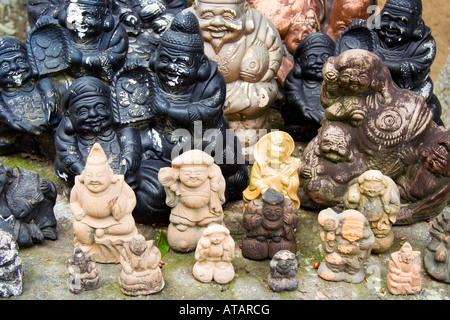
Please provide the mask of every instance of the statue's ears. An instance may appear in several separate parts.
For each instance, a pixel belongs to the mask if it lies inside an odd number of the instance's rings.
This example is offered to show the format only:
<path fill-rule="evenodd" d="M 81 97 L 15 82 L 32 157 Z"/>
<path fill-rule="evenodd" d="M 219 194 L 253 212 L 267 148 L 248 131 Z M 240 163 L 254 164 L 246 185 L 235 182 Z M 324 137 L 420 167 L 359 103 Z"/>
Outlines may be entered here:
<path fill-rule="evenodd" d="M 105 17 L 104 21 L 103 30 L 107 32 L 107 31 L 111 31 L 114 27 L 114 18 L 109 9 L 106 9 L 105 12 Z"/>
<path fill-rule="evenodd" d="M 423 20 L 421 18 L 413 33 L 413 39 L 417 41 L 417 40 L 421 40 L 424 36 L 425 32 L 425 25 Z"/>
<path fill-rule="evenodd" d="M 211 73 L 211 66 L 209 62 L 209 59 L 204 55 L 201 60 L 201 63 L 199 69 L 197 73 L 197 80 L 201 82 L 202 82 L 208 79 Z"/>
<path fill-rule="evenodd" d="M 247 2 L 245 2 L 244 7 L 244 11 L 246 16 L 245 25 L 245 33 L 248 34 L 252 33 L 255 29 L 255 23 L 253 15 L 253 12 L 251 8 Z"/>
<path fill-rule="evenodd" d="M 295 63 L 293 69 L 293 74 L 295 78 L 301 78 L 302 76 L 302 72 L 301 67 L 299 63 Z"/>

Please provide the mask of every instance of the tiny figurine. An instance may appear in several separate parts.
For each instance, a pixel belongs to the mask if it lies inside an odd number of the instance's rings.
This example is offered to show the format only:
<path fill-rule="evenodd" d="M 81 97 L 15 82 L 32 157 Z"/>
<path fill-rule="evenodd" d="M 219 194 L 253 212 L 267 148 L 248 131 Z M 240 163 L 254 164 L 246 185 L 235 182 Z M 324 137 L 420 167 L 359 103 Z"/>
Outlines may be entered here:
<path fill-rule="evenodd" d="M 243 219 L 243 224 L 246 232 L 242 240 L 242 255 L 246 258 L 256 260 L 271 258 L 280 250 L 289 250 L 295 254 L 297 249 L 296 238 L 296 229 L 298 222 L 297 208 L 292 201 L 273 189 L 270 188 L 262 194 L 262 199 L 251 200 L 245 208 Z"/>
<path fill-rule="evenodd" d="M 73 227 L 75 238 L 75 245 L 81 248 L 85 253 L 89 253 L 94 261 L 102 263 L 119 263 L 122 244 L 132 239 L 138 233 L 132 213 L 137 200 L 132 189 L 125 183 L 123 175 L 114 174 L 109 164 L 108 160 L 100 144 L 95 143 L 86 161 L 85 167 L 81 174 L 75 177 L 75 184 L 71 191 L 70 200 L 70 208 L 74 216 Z"/>
<path fill-rule="evenodd" d="M 198 241 L 203 231 L 210 223 L 223 224 L 223 212 L 222 205 L 225 201 L 225 180 L 219 167 L 214 162 L 213 158 L 201 150 L 189 150 L 172 160 L 172 168 L 162 168 L 159 173 L 158 178 L 161 183 L 165 188 L 167 195 L 166 203 L 172 208 L 170 216 L 170 222 L 167 233 L 167 239 L 170 246 L 173 250 L 180 252 L 187 252 L 195 250 Z"/>
<path fill-rule="evenodd" d="M 281 131 L 274 131 L 262 137 L 257 143 L 255 147 L 254 154 L 255 162 L 252 167 L 250 175 L 250 184 L 243 192 L 243 199 L 247 203 L 255 199 L 259 199 L 266 190 L 272 188 L 281 193 L 292 200 L 297 208 L 301 207 L 297 192 L 300 183 L 299 181 L 298 170 L 300 166 L 300 160 L 293 157 L 291 155 L 295 148 L 295 144 L 291 136 L 285 132 Z"/>
<path fill-rule="evenodd" d="M 375 4 L 373 0 L 334 0 L 332 9 L 331 11 L 329 25 L 326 32 L 330 38 L 336 41 L 343 30 L 344 30 L 355 20 L 359 19 L 368 20 L 370 13 L 368 12 L 368 8 L 371 4 Z"/>
<path fill-rule="evenodd" d="M 0 229 L 10 233 L 20 248 L 29 247 L 41 243 L 46 239 L 53 240 L 57 240 L 57 230 L 56 232 L 57 221 L 54 212 L 54 208 L 57 196 L 56 187 L 53 182 L 42 178 L 35 172 L 18 167 L 16 172 L 12 167 L 6 166 L 0 163 Z"/>
<path fill-rule="evenodd" d="M 68 259 L 67 263 L 68 265 L 67 270 L 69 274 L 68 283 L 68 287 L 70 291 L 75 294 L 78 294 L 85 291 L 98 289 L 99 285 L 99 274 L 95 262 L 91 260 L 89 254 L 85 253 L 79 248 L 75 248 L 74 255 Z"/>
<path fill-rule="evenodd" d="M 141 157 L 140 148 L 140 138 L 131 127 L 121 129 L 116 124 L 112 104 L 110 87 L 99 79 L 89 76 L 77 78 L 63 95 L 61 103 L 65 111 L 64 116 L 56 131 L 55 136 L 56 155 L 55 160 L 55 171 L 60 178 L 71 183 L 76 175 L 80 175 L 93 145 L 98 142 L 107 156 L 109 164 L 115 173 L 126 175 L 137 171 Z"/>
<path fill-rule="evenodd" d="M 242 146 L 242 151 L 247 159 L 252 156 L 254 144 L 260 136 L 260 130 L 266 133 L 271 126 L 269 121 L 271 108 L 280 95 L 276 78 L 277 73 L 281 65 L 283 55 L 282 40 L 274 24 L 259 11 L 250 7 L 246 0 L 195 0 L 191 8 L 197 17 L 205 44 L 205 54 L 216 63 L 226 82 L 226 99 L 223 111 L 229 123 L 230 128 L 237 134 Z"/>
<path fill-rule="evenodd" d="M 59 92 L 48 77 L 39 77 L 34 71 L 28 56 L 26 45 L 14 37 L 5 35 L 0 37 L 0 62 L 2 66 L 0 73 L 0 130 L 1 134 L 0 151 L 4 154 L 20 151 L 30 151 L 36 153 L 52 154 L 47 145 L 53 138 L 54 130 L 61 118 L 59 107 Z"/>
<path fill-rule="evenodd" d="M 375 242 L 375 237 L 369 225 L 369 223 L 362 213 L 352 209 L 346 210 L 339 214 L 331 208 L 320 211 L 318 218 L 319 223 L 322 230 L 320 234 L 322 242 L 322 247 L 325 258 L 318 268 L 318 273 L 321 278 L 331 281 L 343 281 L 351 283 L 359 283 L 363 281 L 365 277 L 364 263 L 370 254 Z"/>
<path fill-rule="evenodd" d="M 431 29 L 427 26 L 422 18 L 422 0 L 416 0 L 406 1 L 402 0 L 387 0 L 378 17 L 380 21 L 380 27 L 372 28 L 364 21 L 356 20 L 350 25 L 351 32 L 343 33 L 337 41 L 336 47 L 339 48 L 339 54 L 348 47 L 352 49 L 360 48 L 372 51 L 378 55 L 391 72 L 393 80 L 401 88 L 409 89 L 425 97 L 428 108 L 432 111 L 434 122 L 439 125 L 444 125 L 441 118 L 442 108 L 439 100 L 433 92 L 433 85 L 430 75 L 430 68 L 436 56 L 436 43 L 431 33 Z M 353 24 L 356 28 L 351 28 Z"/>
<path fill-rule="evenodd" d="M 119 278 L 120 289 L 125 294 L 131 296 L 136 296 L 153 294 L 161 291 L 165 284 L 159 264 L 161 259 L 161 254 L 159 250 L 154 244 L 153 240 L 146 241 L 143 235 L 138 234 L 132 238 L 129 242 L 123 244 L 120 261 L 122 268 Z"/>
<path fill-rule="evenodd" d="M 212 156 L 221 169 L 226 182 L 226 201 L 234 201 L 242 198 L 242 192 L 248 184 L 249 178 L 248 166 L 245 162 L 239 142 L 233 131 L 229 129 L 223 110 L 226 93 L 226 84 L 215 63 L 209 60 L 204 52 L 204 44 L 197 19 L 192 12 L 184 10 L 174 17 L 170 26 L 162 35 L 159 46 L 152 56 L 149 63 L 152 78 L 150 106 L 151 112 L 148 120 L 134 124 L 139 128 L 143 153 L 137 181 L 136 196 L 138 200 L 133 214 L 137 223 L 151 224 L 157 222 L 168 223 L 171 209 L 165 203 L 166 196 L 164 188 L 158 181 L 158 172 L 163 167 L 169 167 L 173 159 L 187 150 L 200 149 Z"/>
<path fill-rule="evenodd" d="M 358 177 L 357 182 L 349 187 L 349 189 L 344 197 L 344 207 L 347 209 L 354 209 L 360 212 L 366 217 L 375 236 L 376 241 L 371 253 L 381 253 L 387 251 L 392 245 L 394 241 L 394 234 L 392 230 L 392 225 L 396 222 L 396 218 L 400 210 L 400 193 L 397 186 L 394 181 L 377 170 L 369 170 Z"/>
<path fill-rule="evenodd" d="M 429 234 L 430 232 L 431 239 L 424 251 L 424 267 L 428 274 L 434 279 L 446 283 L 450 283 L 450 229 L 450 209 L 444 209 L 438 216 L 434 218 L 431 224 Z"/>
<path fill-rule="evenodd" d="M 18 246 L 10 234 L 0 229 L 0 297 L 5 298 L 13 296 L 18 296 L 22 294 L 23 268 L 21 259 L 18 255 Z"/>
<path fill-rule="evenodd" d="M 219 284 L 226 284 L 232 281 L 235 275 L 235 272 L 232 263 L 234 256 L 235 243 L 228 230 L 225 226 L 217 224 L 212 224 L 205 229 L 196 249 L 195 254 L 196 263 L 194 264 L 192 272 L 194 277 L 201 282 L 207 283 L 214 281 Z"/>
<path fill-rule="evenodd" d="M 295 254 L 287 250 L 281 250 L 274 255 L 270 263 L 270 271 L 267 282 L 270 289 L 275 292 L 288 291 L 292 291 L 297 289 L 298 285 L 298 280 L 296 279 L 296 275 L 298 268 L 298 263 L 296 259 Z"/>
<path fill-rule="evenodd" d="M 390 293 L 394 295 L 417 294 L 422 290 L 422 282 L 420 273 L 422 264 L 420 256 L 420 251 L 413 251 L 413 250 L 409 242 L 405 242 L 400 250 L 391 254 L 391 259 L 389 262 L 389 273 L 387 276 L 387 287 Z"/>
<path fill-rule="evenodd" d="M 110 82 L 117 71 L 125 61 L 128 48 L 128 39 L 125 29 L 114 19 L 108 0 L 66 0 L 56 19 L 46 15 L 40 17 L 30 32 L 29 42 L 33 45 L 32 51 L 36 64 L 45 64 L 49 69 L 48 74 L 53 74 L 57 72 L 61 72 L 75 79 L 82 76 L 94 76 Z M 64 67 L 60 67 L 54 62 L 50 65 L 45 61 L 55 61 L 54 56 L 60 53 L 61 49 L 46 50 L 50 46 L 57 48 L 67 48 L 67 52 L 60 55 L 59 64 L 64 63 Z M 69 85 L 72 80 L 68 79 Z"/>
<path fill-rule="evenodd" d="M 394 224 L 409 224 L 431 218 L 438 215 L 449 199 L 446 144 L 448 140 L 448 130 L 436 124 L 423 96 L 407 89 L 400 88 L 393 80 L 388 68 L 376 54 L 362 49 L 351 49 L 343 52 L 338 56 L 329 58 L 323 68 L 324 81 L 321 88 L 321 102 L 325 110 L 320 136 L 315 137 L 305 148 L 302 161 L 305 165 L 299 170 L 303 177 L 310 175 L 309 180 L 304 182 L 297 193 L 304 206 L 325 208 L 337 205 L 343 210 L 342 200 L 351 182 L 344 177 L 358 176 L 369 170 L 378 170 L 390 178 L 399 186 L 402 206 Z M 342 129 L 344 138 L 348 141 L 348 154 L 353 154 L 356 163 L 338 162 L 332 159 L 318 158 L 312 156 L 312 150 L 321 145 L 324 138 L 322 128 L 338 127 Z M 337 189 L 334 182 L 343 182 Z"/>
<path fill-rule="evenodd" d="M 285 123 L 285 131 L 289 133 L 295 141 L 302 141 L 309 142 L 312 138 L 316 136 L 322 120 L 325 116 L 323 107 L 320 101 L 320 92 L 323 79 L 322 70 L 323 66 L 330 56 L 334 54 L 335 46 L 334 42 L 325 34 L 318 31 L 307 36 L 298 46 L 294 54 L 294 66 L 287 76 L 284 85 L 285 94 L 283 102 L 281 106 L 281 114 Z"/>

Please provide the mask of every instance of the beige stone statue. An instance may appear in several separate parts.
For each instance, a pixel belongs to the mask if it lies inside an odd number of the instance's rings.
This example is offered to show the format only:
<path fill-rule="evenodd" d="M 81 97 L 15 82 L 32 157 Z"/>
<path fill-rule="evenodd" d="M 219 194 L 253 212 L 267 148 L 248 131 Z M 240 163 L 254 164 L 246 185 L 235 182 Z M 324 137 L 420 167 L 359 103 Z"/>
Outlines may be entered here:
<path fill-rule="evenodd" d="M 132 237 L 138 233 L 132 213 L 136 203 L 136 198 L 132 188 L 125 183 L 123 175 L 114 174 L 108 163 L 106 156 L 100 144 L 96 143 L 92 148 L 86 161 L 85 167 L 81 174 L 75 177 L 75 184 L 71 191 L 70 202 L 70 208 L 74 216 L 73 229 L 75 237 L 75 246 L 81 248 L 83 252 L 88 253 L 94 261 L 102 263 L 119 263 L 120 255 L 120 249 L 123 243 L 130 241 Z"/>
<path fill-rule="evenodd" d="M 394 241 L 394 234 L 392 230 L 392 225 L 396 222 L 396 218 L 400 211 L 400 192 L 395 182 L 387 176 L 382 174 L 382 172 L 377 170 L 368 170 L 358 177 L 358 181 L 350 186 L 344 198 L 344 206 L 349 209 L 355 209 L 362 213 L 367 219 L 376 238 L 376 242 L 372 252 L 375 253 L 380 253 L 384 252 L 390 248 Z"/>
<path fill-rule="evenodd" d="M 291 156 L 295 148 L 295 144 L 291 136 L 285 132 L 281 131 L 273 131 L 260 139 L 256 145 L 254 153 L 255 162 L 252 167 L 250 175 L 250 183 L 243 193 L 243 198 L 246 203 L 256 199 L 260 199 L 262 195 L 267 189 L 271 188 L 281 193 L 286 197 L 291 199 L 297 208 L 301 207 L 297 192 L 300 184 L 298 171 L 300 166 L 300 160 Z"/>
<path fill-rule="evenodd" d="M 122 268 L 119 278 L 120 289 L 124 294 L 132 296 L 147 295 L 159 292 L 164 288 L 165 282 L 160 267 L 161 254 L 159 250 L 154 244 L 153 240 L 146 241 L 145 236 L 138 234 L 131 239 L 131 241 L 123 244 L 120 261 Z"/>
<path fill-rule="evenodd" d="M 391 259 L 389 263 L 389 273 L 387 277 L 387 286 L 390 293 L 395 295 L 414 294 L 420 293 L 422 289 L 422 282 L 420 273 L 422 264 L 420 256 L 420 251 L 413 251 L 413 250 L 409 242 L 405 242 L 400 250 L 391 254 Z"/>
<path fill-rule="evenodd" d="M 235 243 L 228 230 L 224 225 L 212 224 L 205 229 L 196 249 L 195 256 L 196 261 L 197 261 L 193 267 L 193 276 L 198 280 L 206 283 L 214 281 L 220 284 L 225 284 L 231 282 L 235 276 L 235 272 L 232 263 L 234 256 Z"/>
<path fill-rule="evenodd" d="M 191 10 L 198 18 L 202 35 L 205 42 L 205 53 L 209 58 L 217 63 L 219 70 L 224 76 L 227 87 L 227 91 L 224 109 L 224 113 L 232 130 L 234 130 L 242 145 L 244 155 L 249 158 L 252 154 L 252 148 L 260 136 L 259 130 L 270 128 L 269 116 L 271 107 L 281 95 L 276 78 L 283 56 L 282 40 L 274 24 L 258 10 L 251 8 L 245 0 L 194 0 Z"/>
<path fill-rule="evenodd" d="M 172 207 L 170 217 L 170 223 L 168 227 L 167 236 L 170 247 L 174 250 L 180 252 L 187 252 L 195 250 L 198 241 L 203 231 L 209 224 L 214 223 L 223 224 L 223 210 L 222 205 L 225 201 L 225 193 L 226 183 L 219 166 L 214 163 L 214 159 L 209 155 L 203 151 L 194 149 L 185 152 L 179 156 L 172 160 L 172 167 L 163 168 L 159 171 L 158 178 L 161 183 L 164 187 L 167 195 L 166 202 L 168 206 Z"/>

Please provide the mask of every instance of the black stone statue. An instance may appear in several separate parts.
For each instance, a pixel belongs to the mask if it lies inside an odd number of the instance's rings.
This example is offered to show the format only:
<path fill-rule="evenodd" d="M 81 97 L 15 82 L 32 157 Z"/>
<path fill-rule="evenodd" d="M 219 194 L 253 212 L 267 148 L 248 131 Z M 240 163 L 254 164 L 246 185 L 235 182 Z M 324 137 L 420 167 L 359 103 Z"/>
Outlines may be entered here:
<path fill-rule="evenodd" d="M 51 181 L 41 178 L 37 173 L 17 167 L 17 172 L 11 167 L 0 164 L 0 229 L 11 234 L 14 240 L 21 247 L 29 247 L 41 243 L 44 239 L 57 240 L 57 233 L 56 229 L 57 221 L 55 217 L 53 209 L 55 204 L 57 195 L 55 185 Z"/>
<path fill-rule="evenodd" d="M 315 32 L 307 36 L 300 44 L 294 53 L 294 66 L 288 75 L 284 83 L 285 97 L 281 107 L 281 113 L 285 123 L 285 129 L 296 141 L 309 141 L 316 135 L 321 125 L 321 121 L 325 116 L 324 109 L 320 102 L 320 91 L 323 80 L 322 69 L 324 64 L 330 56 L 334 55 L 335 46 L 334 41 L 324 33 L 320 32 Z"/>
<path fill-rule="evenodd" d="M 380 26 L 373 29 L 369 28 L 366 22 L 360 19 L 356 20 L 341 34 L 336 43 L 336 56 L 346 50 L 359 48 L 371 51 L 377 54 L 390 71 L 394 81 L 399 87 L 411 90 L 425 97 L 428 106 L 432 112 L 434 122 L 439 125 L 443 125 L 441 118 L 442 106 L 433 91 L 433 85 L 430 75 L 430 68 L 436 56 L 436 43 L 431 33 L 431 29 L 425 25 L 422 15 L 422 0 L 387 0 L 379 16 Z"/>

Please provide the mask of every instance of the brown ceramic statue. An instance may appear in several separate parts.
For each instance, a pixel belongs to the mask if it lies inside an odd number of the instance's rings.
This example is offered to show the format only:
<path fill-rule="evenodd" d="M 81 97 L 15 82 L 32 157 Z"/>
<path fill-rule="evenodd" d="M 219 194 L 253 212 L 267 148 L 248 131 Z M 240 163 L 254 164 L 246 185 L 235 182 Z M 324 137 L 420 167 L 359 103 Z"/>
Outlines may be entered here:
<path fill-rule="evenodd" d="M 79 248 L 75 248 L 74 255 L 68 259 L 67 263 L 68 265 L 67 270 L 69 274 L 68 282 L 67 282 L 70 292 L 77 294 L 84 291 L 97 289 L 99 286 L 99 274 L 95 262 L 91 260 L 90 255 L 85 253 Z"/>
<path fill-rule="evenodd" d="M 75 184 L 71 191 L 70 202 L 70 208 L 74 216 L 73 229 L 75 237 L 75 246 L 80 247 L 85 253 L 89 253 L 94 261 L 104 263 L 119 263 L 122 244 L 129 241 L 138 233 L 132 213 L 133 209 L 136 204 L 136 198 L 133 191 L 124 181 L 123 175 L 114 174 L 107 161 L 106 155 L 99 144 L 94 145 L 87 159 L 85 167 L 81 174 L 75 177 Z"/>
<path fill-rule="evenodd" d="M 395 224 L 407 224 L 428 219 L 440 213 L 450 197 L 448 190 L 447 160 L 448 154 L 446 147 L 448 131 L 432 122 L 432 113 L 427 106 L 424 97 L 410 90 L 399 88 L 392 79 L 391 73 L 378 56 L 366 50 L 353 49 L 345 51 L 336 57 L 329 57 L 323 68 L 324 81 L 321 90 L 321 102 L 324 107 L 326 119 L 322 121 L 322 130 L 338 126 L 344 132 L 342 136 L 348 143 L 348 154 L 353 154 L 355 160 L 350 168 L 345 166 L 350 163 L 310 156 L 315 147 L 322 144 L 324 137 L 320 134 L 309 143 L 304 152 L 303 166 L 311 176 L 309 181 L 303 181 L 299 193 L 299 198 L 304 206 L 312 202 L 320 208 L 328 207 L 330 203 L 344 207 L 338 200 L 344 196 L 346 188 L 337 189 L 329 182 L 340 181 L 349 186 L 350 182 L 342 177 L 354 175 L 358 176 L 368 170 L 378 170 L 402 187 L 401 196 L 402 205 Z"/>
<path fill-rule="evenodd" d="M 282 41 L 277 30 L 271 21 L 259 11 L 250 7 L 245 0 L 195 0 L 191 8 L 198 18 L 202 35 L 205 42 L 205 54 L 212 60 L 217 63 L 219 71 L 223 74 L 226 84 L 226 100 L 223 110 L 231 128 L 239 138 L 246 158 L 251 157 L 253 147 L 260 135 L 260 129 L 266 130 L 270 128 L 269 116 L 271 108 L 280 95 L 276 75 L 280 67 L 283 54 Z"/>
<path fill-rule="evenodd" d="M 429 234 L 430 232 L 431 239 L 424 251 L 424 266 L 426 271 L 432 278 L 445 283 L 450 283 L 450 209 L 445 209 L 441 214 L 434 218 L 431 224 Z"/>
<path fill-rule="evenodd" d="M 220 284 L 226 284 L 232 281 L 235 275 L 235 273 L 232 261 L 234 257 L 235 243 L 228 230 L 225 226 L 217 224 L 212 224 L 204 230 L 203 234 L 198 243 L 195 253 L 196 262 L 192 271 L 194 277 L 201 282 L 209 283 L 208 282 L 214 281 Z"/>
<path fill-rule="evenodd" d="M 161 254 L 159 250 L 154 244 L 153 240 L 146 241 L 145 236 L 138 234 L 132 238 L 129 242 L 123 244 L 120 261 L 122 268 L 119 279 L 120 289 L 124 294 L 132 296 L 147 295 L 159 292 L 163 289 L 165 284 L 159 264 L 161 259 Z"/>
<path fill-rule="evenodd" d="M 391 254 L 391 259 L 389 263 L 389 273 L 387 277 L 387 286 L 390 293 L 394 295 L 417 294 L 422 290 L 422 280 L 420 275 L 422 263 L 420 255 L 420 251 L 413 251 L 413 250 L 409 242 L 405 242 L 400 250 Z"/>
<path fill-rule="evenodd" d="M 271 290 L 275 292 L 288 291 L 292 291 L 297 289 L 298 285 L 298 279 L 296 279 L 296 275 L 298 270 L 298 263 L 295 254 L 287 250 L 279 250 L 273 257 L 270 263 L 270 272 L 267 281 L 268 285 Z"/>
<path fill-rule="evenodd" d="M 160 169 L 158 176 L 159 180 L 164 187 L 167 195 L 166 202 L 168 206 L 172 208 L 170 216 L 170 223 L 168 227 L 167 237 L 170 247 L 174 250 L 180 252 L 187 252 L 195 250 L 198 241 L 201 236 L 203 231 L 209 224 L 214 223 L 223 224 L 223 210 L 222 205 L 225 201 L 224 195 L 226 184 L 219 166 L 214 163 L 214 159 L 203 151 L 194 149 L 185 152 L 172 160 L 172 168 L 168 167 Z"/>
<path fill-rule="evenodd" d="M 285 132 L 281 131 L 274 131 L 262 137 L 255 146 L 254 154 L 255 162 L 252 167 L 250 175 L 250 184 L 243 192 L 243 199 L 246 202 L 261 198 L 262 194 L 270 188 L 274 189 L 292 200 L 298 209 L 301 205 L 297 195 L 297 191 L 300 183 L 298 174 L 298 170 L 300 166 L 300 160 L 291 156 L 295 148 L 295 144 L 291 136 Z"/>
<path fill-rule="evenodd" d="M 359 176 L 357 181 L 350 186 L 344 198 L 344 204 L 346 209 L 354 209 L 362 213 L 368 221 L 376 239 L 375 245 L 372 250 L 373 253 L 380 253 L 384 252 L 390 248 L 394 241 L 394 234 L 392 230 L 392 225 L 396 222 L 396 218 L 400 210 L 400 194 L 397 186 L 394 181 L 377 170 L 369 170 Z"/>
<path fill-rule="evenodd" d="M 365 277 L 364 263 L 370 254 L 375 242 L 375 237 L 369 225 L 369 223 L 362 213 L 351 209 L 338 213 L 329 207 L 319 213 L 318 219 L 321 229 L 320 235 L 322 242 L 322 249 L 326 259 L 320 265 L 318 269 L 318 273 L 321 278 L 331 281 L 343 281 L 351 283 L 359 283 L 363 281 Z"/>
<path fill-rule="evenodd" d="M 335 41 L 337 40 L 342 31 L 346 29 L 354 20 L 360 19 L 367 20 L 371 14 L 368 11 L 368 7 L 375 1 L 371 0 L 334 0 L 332 9 L 331 11 L 329 25 L 326 31 L 329 36 Z"/>
<path fill-rule="evenodd" d="M 261 260 L 273 257 L 279 250 L 288 250 L 295 254 L 297 249 L 296 238 L 296 229 L 298 222 L 297 208 L 291 200 L 275 190 L 270 188 L 262 195 L 262 199 L 257 199 L 250 202 L 245 209 L 243 219 L 243 225 L 246 231 L 242 241 L 242 255 L 246 258 L 256 260 Z"/>

